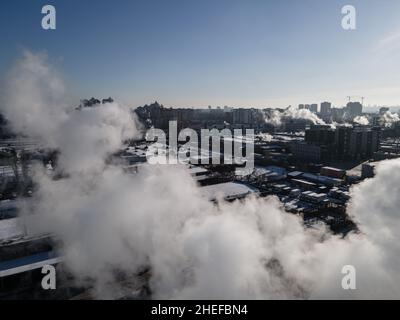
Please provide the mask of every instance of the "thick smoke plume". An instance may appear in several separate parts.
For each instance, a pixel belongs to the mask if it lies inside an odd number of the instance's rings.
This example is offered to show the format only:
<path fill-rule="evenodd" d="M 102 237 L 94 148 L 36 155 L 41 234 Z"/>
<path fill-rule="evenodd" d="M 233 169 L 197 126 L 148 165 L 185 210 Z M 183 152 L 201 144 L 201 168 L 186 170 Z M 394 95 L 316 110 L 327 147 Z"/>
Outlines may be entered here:
<path fill-rule="evenodd" d="M 399 114 L 390 112 L 391 111 L 386 111 L 380 118 L 380 123 L 386 127 L 390 127 L 394 124 L 400 121 L 400 117 Z"/>
<path fill-rule="evenodd" d="M 361 125 L 369 125 L 369 119 L 365 116 L 358 116 L 353 119 L 353 122 Z"/>
<path fill-rule="evenodd" d="M 265 120 L 266 122 L 275 126 L 281 126 L 285 120 L 296 119 L 300 119 L 307 120 L 313 124 L 325 124 L 325 122 L 321 119 L 314 113 L 307 109 L 300 109 L 290 106 L 282 112 L 275 110 L 266 115 Z"/>
<path fill-rule="evenodd" d="M 60 249 L 65 264 L 80 282 L 91 277 L 98 298 L 114 298 L 120 285 L 115 276 L 115 269 L 125 273 L 134 281 L 138 272 L 148 267 L 151 271 L 150 288 L 154 298 L 255 299 L 312 298 L 400 298 L 400 280 L 398 275 L 399 243 L 398 226 L 400 164 L 398 160 L 385 162 L 378 168 L 376 178 L 368 180 L 354 188 L 349 211 L 360 224 L 363 234 L 350 234 L 344 239 L 330 234 L 322 224 L 306 229 L 298 216 L 286 213 L 276 197 L 262 198 L 251 197 L 241 202 L 227 203 L 221 200 L 217 206 L 204 198 L 200 189 L 185 169 L 179 166 L 143 166 L 137 174 L 127 174 L 117 165 L 107 161 L 108 155 L 123 147 L 125 140 L 139 134 L 130 110 L 116 103 L 78 110 L 66 108 L 63 102 L 64 89 L 62 83 L 49 66 L 44 56 L 27 53 L 17 64 L 9 79 L 8 96 L 3 111 L 16 131 L 40 138 L 48 147 L 60 149 L 60 160 L 57 167 L 64 175 L 59 180 L 38 166 L 33 176 L 39 187 L 23 208 L 26 214 L 33 212 L 36 216 L 27 228 L 35 231 L 50 232 L 62 239 L 63 245 Z M 342 266 L 355 265 L 357 272 L 357 290 L 342 290 Z"/>

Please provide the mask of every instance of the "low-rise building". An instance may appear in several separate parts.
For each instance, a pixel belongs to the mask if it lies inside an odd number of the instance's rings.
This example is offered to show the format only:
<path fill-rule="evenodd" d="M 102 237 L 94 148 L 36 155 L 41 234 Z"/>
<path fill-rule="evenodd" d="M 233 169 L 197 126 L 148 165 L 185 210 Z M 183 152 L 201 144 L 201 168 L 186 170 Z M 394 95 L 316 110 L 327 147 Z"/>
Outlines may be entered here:
<path fill-rule="evenodd" d="M 258 194 L 259 190 L 255 188 L 248 186 L 244 184 L 233 182 L 227 182 L 225 183 L 221 183 L 202 187 L 200 190 L 204 197 L 211 201 L 218 200 L 220 198 L 225 200 L 230 201 L 243 198 L 252 194 Z"/>

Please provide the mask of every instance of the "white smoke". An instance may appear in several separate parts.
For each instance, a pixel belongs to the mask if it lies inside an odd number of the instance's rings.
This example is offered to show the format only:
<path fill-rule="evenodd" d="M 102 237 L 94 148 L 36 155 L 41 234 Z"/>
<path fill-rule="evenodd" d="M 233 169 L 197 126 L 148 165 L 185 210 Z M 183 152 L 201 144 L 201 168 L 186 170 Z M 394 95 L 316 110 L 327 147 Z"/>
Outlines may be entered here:
<path fill-rule="evenodd" d="M 8 76 L 8 80 L 4 92 L 5 96 L 2 105 L 2 113 L 10 122 L 15 132 L 26 132 L 33 138 L 39 139 L 51 147 L 57 144 L 53 141 L 53 135 L 57 130 L 64 119 L 66 112 L 64 102 L 65 88 L 56 71 L 50 65 L 43 63 L 48 57 L 44 54 L 33 54 L 29 51 L 25 51 L 22 58 L 18 61 L 11 70 Z M 29 108 L 25 107 L 29 104 Z"/>
<path fill-rule="evenodd" d="M 65 178 L 55 179 L 39 167 L 34 174 L 38 189 L 28 203 L 36 216 L 29 228 L 56 234 L 63 242 L 62 252 L 66 265 L 81 282 L 88 277 L 94 279 L 98 298 L 113 298 L 118 286 L 114 272 L 117 268 L 133 277 L 142 267 L 151 267 L 150 287 L 155 298 L 251 299 L 316 298 L 400 298 L 400 280 L 397 274 L 397 263 L 399 252 L 398 219 L 400 166 L 399 161 L 386 162 L 379 167 L 375 178 L 360 184 L 354 189 L 350 212 L 359 223 L 364 234 L 351 234 L 344 239 L 331 235 L 321 224 L 307 230 L 298 216 L 286 213 L 277 198 L 249 198 L 241 202 L 213 204 L 203 197 L 200 189 L 185 169 L 178 166 L 143 166 L 137 174 L 126 174 L 119 166 L 106 163 L 107 156 L 122 147 L 124 139 L 137 135 L 137 129 L 128 109 L 116 104 L 71 111 L 53 101 L 63 100 L 55 92 L 47 93 L 40 84 L 45 84 L 54 77 L 44 57 L 28 53 L 16 66 L 17 73 L 10 80 L 13 85 L 5 111 L 15 129 L 40 138 L 51 146 L 61 150 L 59 168 L 66 174 Z M 355 265 L 357 272 L 357 290 L 343 290 L 341 268 L 348 264 Z M 18 100 L 14 95 L 25 95 L 25 99 L 20 99 L 15 113 L 9 103 Z M 31 81 L 24 81 L 26 71 Z M 49 121 L 54 121 L 55 125 L 45 126 Z"/>
<path fill-rule="evenodd" d="M 270 124 L 276 127 L 278 127 L 282 125 L 282 112 L 281 112 L 277 110 L 271 110 L 270 112 L 266 113 L 265 118 L 265 122 Z"/>
<path fill-rule="evenodd" d="M 273 136 L 271 134 L 267 133 L 260 133 L 256 135 L 256 138 L 258 138 L 263 141 L 267 142 L 271 142 L 273 140 Z"/>
<path fill-rule="evenodd" d="M 106 103 L 93 108 L 84 108 L 77 110 L 64 103 L 64 94 L 65 90 L 63 82 L 52 67 L 48 65 L 46 54 L 35 54 L 25 51 L 21 60 L 17 62 L 11 72 L 6 90 L 7 94 L 2 112 L 9 121 L 14 132 L 26 134 L 30 137 L 38 139 L 48 148 L 63 148 L 59 159 L 62 168 L 69 173 L 73 171 L 101 170 L 106 156 L 122 148 L 122 141 L 139 134 L 135 125 L 135 120 L 129 108 L 116 103 Z"/>
<path fill-rule="evenodd" d="M 365 116 L 358 116 L 353 119 L 353 122 L 361 125 L 369 125 L 369 119 Z"/>
<path fill-rule="evenodd" d="M 373 179 L 369 179 L 358 185 L 353 189 L 351 202 L 349 206 L 349 213 L 353 215 L 373 247 L 374 251 L 367 259 L 373 265 L 369 267 L 363 266 L 366 270 L 364 276 L 369 277 L 369 287 L 375 287 L 376 292 L 372 295 L 376 298 L 383 298 L 398 299 L 400 295 L 399 255 L 400 251 L 400 237 L 398 233 L 400 222 L 399 212 L 400 200 L 398 196 L 400 189 L 398 182 L 400 177 L 400 159 L 381 162 L 376 169 L 377 174 Z"/>
<path fill-rule="evenodd" d="M 273 110 L 265 116 L 265 121 L 270 124 L 277 127 L 281 126 L 284 120 L 293 119 L 300 119 L 307 120 L 313 124 L 320 124 L 322 125 L 326 123 L 321 119 L 314 113 L 307 109 L 300 109 L 290 106 L 282 112 L 277 110 Z"/>
<path fill-rule="evenodd" d="M 380 118 L 380 124 L 386 127 L 390 127 L 395 123 L 399 122 L 400 121 L 400 117 L 398 113 L 393 113 L 389 111 L 386 111 Z"/>

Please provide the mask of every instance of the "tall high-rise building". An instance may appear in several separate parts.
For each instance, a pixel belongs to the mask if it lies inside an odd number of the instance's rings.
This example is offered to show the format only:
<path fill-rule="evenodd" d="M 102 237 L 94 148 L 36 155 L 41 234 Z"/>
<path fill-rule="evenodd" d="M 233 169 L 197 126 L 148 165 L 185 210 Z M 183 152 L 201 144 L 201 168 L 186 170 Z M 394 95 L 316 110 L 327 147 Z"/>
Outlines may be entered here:
<path fill-rule="evenodd" d="M 314 113 L 317 113 L 318 111 L 318 104 L 311 104 L 310 107 L 310 111 Z"/>
<path fill-rule="evenodd" d="M 335 131 L 331 126 L 327 125 L 311 125 L 305 132 L 305 142 L 309 143 L 330 145 L 334 143 L 335 141 Z"/>
<path fill-rule="evenodd" d="M 347 111 L 350 116 L 354 117 L 362 115 L 362 111 L 363 107 L 361 103 L 359 102 L 348 102 L 346 107 Z"/>
<path fill-rule="evenodd" d="M 353 127 L 349 126 L 339 126 L 335 129 L 325 125 L 315 125 L 307 129 L 305 133 L 305 143 L 322 147 L 324 147 L 320 150 L 325 150 L 322 157 L 326 159 L 347 160 L 352 160 L 367 159 L 372 156 L 379 149 L 380 133 L 380 128 L 378 127 L 357 126 Z"/>
<path fill-rule="evenodd" d="M 331 115 L 331 103 L 329 102 L 322 102 L 321 105 L 321 111 L 320 111 L 322 116 L 327 116 Z"/>
<path fill-rule="evenodd" d="M 374 152 L 378 151 L 379 146 L 380 136 L 380 127 L 355 127 L 339 126 L 336 130 L 336 135 L 335 140 L 337 156 L 340 159 L 347 159 L 351 160 L 360 159 L 365 159 L 372 156 Z"/>

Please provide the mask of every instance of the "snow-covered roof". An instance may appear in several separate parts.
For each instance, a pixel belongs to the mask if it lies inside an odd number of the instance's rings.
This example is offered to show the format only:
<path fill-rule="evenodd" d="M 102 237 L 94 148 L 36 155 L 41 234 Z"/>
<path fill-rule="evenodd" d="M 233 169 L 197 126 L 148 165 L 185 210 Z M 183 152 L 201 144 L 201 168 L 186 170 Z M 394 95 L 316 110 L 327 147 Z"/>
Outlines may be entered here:
<path fill-rule="evenodd" d="M 232 182 L 226 182 L 228 183 L 223 183 L 212 185 L 206 186 L 201 188 L 201 191 L 205 197 L 206 197 L 210 200 L 214 200 L 221 197 L 227 200 L 230 200 L 244 197 L 252 193 L 258 193 L 258 189 L 252 188 L 243 184 Z"/>

